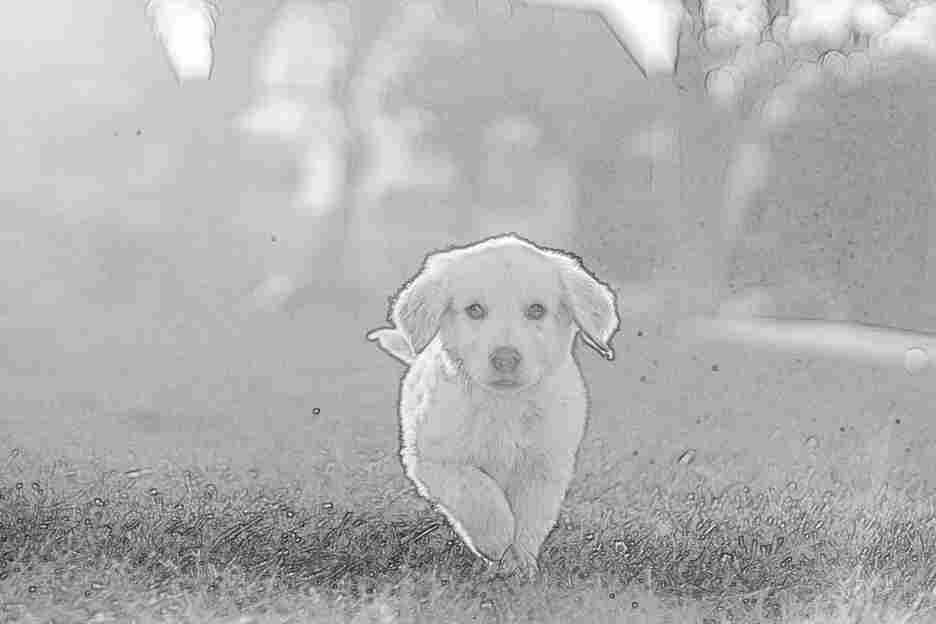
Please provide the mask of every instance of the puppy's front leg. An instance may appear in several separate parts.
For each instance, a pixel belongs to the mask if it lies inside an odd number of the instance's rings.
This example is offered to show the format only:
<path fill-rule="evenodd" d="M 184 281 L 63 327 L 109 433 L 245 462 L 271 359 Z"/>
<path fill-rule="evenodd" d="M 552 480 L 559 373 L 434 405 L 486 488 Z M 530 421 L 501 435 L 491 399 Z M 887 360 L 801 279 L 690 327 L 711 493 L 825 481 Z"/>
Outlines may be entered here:
<path fill-rule="evenodd" d="M 470 465 L 431 461 L 420 459 L 411 466 L 410 475 L 421 489 L 419 493 L 438 505 L 468 546 L 490 561 L 499 561 L 510 545 L 515 533 L 515 521 L 504 493 L 492 478 L 477 468 Z"/>
<path fill-rule="evenodd" d="M 538 571 L 537 557 L 543 543 L 555 524 L 570 480 L 571 470 L 563 471 L 542 461 L 529 460 L 528 469 L 516 477 L 507 491 L 507 497 L 515 519 L 515 532 L 511 550 L 514 561 L 512 566 L 533 577 Z"/>

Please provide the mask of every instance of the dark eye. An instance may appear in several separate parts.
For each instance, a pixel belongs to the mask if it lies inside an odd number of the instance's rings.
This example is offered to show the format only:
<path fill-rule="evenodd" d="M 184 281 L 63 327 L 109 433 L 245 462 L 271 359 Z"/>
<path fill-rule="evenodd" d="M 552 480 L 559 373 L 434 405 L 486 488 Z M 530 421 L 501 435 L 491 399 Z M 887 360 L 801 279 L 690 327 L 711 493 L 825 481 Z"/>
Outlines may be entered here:
<path fill-rule="evenodd" d="M 483 306 L 477 303 L 474 303 L 465 308 L 465 311 L 470 318 L 476 320 L 482 319 L 486 315 L 486 311 Z"/>
<path fill-rule="evenodd" d="M 545 315 L 546 311 L 545 307 L 538 303 L 534 303 L 527 308 L 525 315 L 528 319 L 533 320 L 539 320 Z"/>

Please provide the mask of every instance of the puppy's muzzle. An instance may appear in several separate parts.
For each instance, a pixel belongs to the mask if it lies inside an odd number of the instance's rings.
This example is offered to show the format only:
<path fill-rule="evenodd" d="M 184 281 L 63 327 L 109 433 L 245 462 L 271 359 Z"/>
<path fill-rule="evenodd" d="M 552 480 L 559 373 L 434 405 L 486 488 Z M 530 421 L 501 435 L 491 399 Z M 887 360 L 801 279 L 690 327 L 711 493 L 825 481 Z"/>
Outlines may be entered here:
<path fill-rule="evenodd" d="M 501 346 L 495 349 L 490 356 L 490 363 L 493 369 L 500 375 L 514 375 L 519 367 L 522 358 L 518 350 L 512 347 Z"/>

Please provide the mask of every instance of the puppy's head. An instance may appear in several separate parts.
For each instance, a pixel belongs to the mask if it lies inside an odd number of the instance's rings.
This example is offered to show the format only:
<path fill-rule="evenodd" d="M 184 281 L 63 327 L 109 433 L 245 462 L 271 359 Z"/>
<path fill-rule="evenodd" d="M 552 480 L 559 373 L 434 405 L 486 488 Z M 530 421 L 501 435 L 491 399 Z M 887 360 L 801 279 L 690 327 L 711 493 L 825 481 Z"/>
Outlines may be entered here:
<path fill-rule="evenodd" d="M 513 234 L 488 239 L 467 247 L 451 249 L 428 256 L 421 272 L 401 290 L 393 305 L 391 320 L 409 341 L 414 353 L 419 353 L 438 333 L 444 351 L 454 369 L 485 390 L 500 393 L 517 391 L 535 385 L 561 365 L 570 354 L 573 340 L 580 329 L 590 344 L 609 360 L 613 357 L 610 341 L 619 324 L 613 292 L 585 269 L 578 258 L 558 251 L 543 249 Z"/>

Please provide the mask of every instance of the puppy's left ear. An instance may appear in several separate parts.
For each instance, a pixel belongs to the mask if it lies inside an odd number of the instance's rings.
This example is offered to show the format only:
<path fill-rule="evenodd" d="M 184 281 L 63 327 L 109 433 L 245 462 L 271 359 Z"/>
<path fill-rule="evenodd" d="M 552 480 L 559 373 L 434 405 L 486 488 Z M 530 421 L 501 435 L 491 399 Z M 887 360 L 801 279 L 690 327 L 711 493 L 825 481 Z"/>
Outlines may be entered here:
<path fill-rule="evenodd" d="M 564 299 L 565 303 L 589 344 L 609 361 L 615 356 L 610 342 L 619 325 L 616 301 L 616 296 L 609 286 L 601 282 L 584 267 L 579 259 L 571 256 L 562 256 L 560 260 L 560 275 L 564 289 Z"/>

